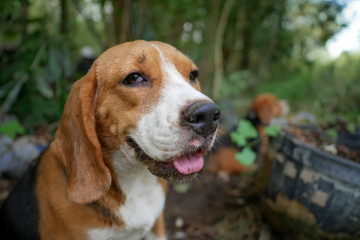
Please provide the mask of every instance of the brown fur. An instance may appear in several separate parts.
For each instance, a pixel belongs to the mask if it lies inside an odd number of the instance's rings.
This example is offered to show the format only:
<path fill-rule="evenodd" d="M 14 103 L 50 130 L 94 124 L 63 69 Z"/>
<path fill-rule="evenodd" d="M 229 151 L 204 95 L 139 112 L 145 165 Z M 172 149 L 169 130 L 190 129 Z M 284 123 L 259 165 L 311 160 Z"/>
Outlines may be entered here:
<path fill-rule="evenodd" d="M 100 228 L 114 225 L 119 226 L 124 226 L 122 219 L 116 216 L 115 212 L 126 199 L 122 192 L 113 167 L 112 155 L 124 141 L 127 134 L 131 129 L 135 128 L 140 115 L 150 111 L 157 103 L 162 85 L 162 73 L 159 66 L 153 63 L 160 62 L 159 55 L 155 48 L 145 41 L 137 41 L 118 45 L 108 50 L 97 59 L 87 74 L 73 85 L 64 110 L 60 125 L 55 135 L 54 140 L 44 154 L 39 164 L 36 192 L 39 204 L 39 230 L 41 239 L 85 239 L 86 230 L 93 227 Z M 194 64 L 174 48 L 166 44 L 156 43 L 159 47 L 174 64 L 186 80 L 191 71 L 197 69 Z M 150 86 L 133 88 L 120 83 L 131 72 L 143 72 L 150 78 Z M 161 214 L 153 229 L 154 233 L 159 236 L 165 236 L 163 216 Z M 167 181 L 160 180 L 165 190 Z M 197 83 L 195 89 L 201 89 Z"/>
<path fill-rule="evenodd" d="M 269 125 L 271 120 L 278 116 L 282 114 L 282 108 L 280 104 L 280 100 L 274 95 L 270 93 L 264 93 L 256 96 L 253 101 L 250 110 L 251 110 L 255 111 L 260 120 L 263 125 Z"/>
<path fill-rule="evenodd" d="M 268 136 L 265 133 L 265 126 L 268 126 L 270 124 L 271 120 L 282 114 L 284 114 L 284 112 L 281 105 L 281 101 L 274 95 L 270 93 L 264 93 L 256 96 L 252 103 L 251 110 L 255 111 L 260 120 L 262 124 L 256 127 L 259 135 L 261 139 L 260 154 L 263 154 L 264 152 L 267 148 L 269 140 Z"/>
<path fill-rule="evenodd" d="M 233 148 L 229 147 L 223 147 L 211 154 L 210 161 L 207 167 L 207 170 L 214 173 L 221 172 L 223 172 L 231 174 L 238 174 L 247 170 L 248 169 L 247 167 L 240 164 L 238 162 L 235 158 L 235 154 L 237 153 L 237 150 Z"/>

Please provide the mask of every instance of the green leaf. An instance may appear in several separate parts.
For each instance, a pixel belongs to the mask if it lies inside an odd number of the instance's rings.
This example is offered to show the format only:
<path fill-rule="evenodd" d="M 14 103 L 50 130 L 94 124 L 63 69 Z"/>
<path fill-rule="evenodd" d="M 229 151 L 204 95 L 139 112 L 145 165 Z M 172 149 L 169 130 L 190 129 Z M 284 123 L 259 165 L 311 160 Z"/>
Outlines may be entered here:
<path fill-rule="evenodd" d="M 46 76 L 50 79 L 47 80 L 50 82 L 54 82 L 58 79 L 62 77 L 61 65 L 60 65 L 57 57 L 58 53 L 58 51 L 55 46 L 51 46 L 49 49 L 48 61 L 48 65 L 47 69 L 50 74 L 50 75 Z"/>
<path fill-rule="evenodd" d="M 258 133 L 256 129 L 251 123 L 250 121 L 246 120 L 240 120 L 237 130 L 237 132 L 245 137 L 246 139 L 251 138 L 256 138 L 258 135 Z"/>
<path fill-rule="evenodd" d="M 245 137 L 237 132 L 232 132 L 230 135 L 231 138 L 233 142 L 237 144 L 237 145 L 241 147 L 246 145 L 247 144 L 246 139 Z"/>
<path fill-rule="evenodd" d="M 336 140 L 337 138 L 337 131 L 334 129 L 327 129 L 326 132 L 328 135 L 332 140 Z"/>
<path fill-rule="evenodd" d="M 352 123 L 349 122 L 346 126 L 346 130 L 350 133 L 353 134 L 355 134 L 356 130 L 357 129 L 356 124 Z"/>
<path fill-rule="evenodd" d="M 14 139 L 15 135 L 18 134 L 23 134 L 25 133 L 25 129 L 20 125 L 18 121 L 14 120 L 7 122 L 1 125 L 0 128 L 0 134 L 4 134 L 8 135 L 11 139 Z"/>
<path fill-rule="evenodd" d="M 186 183 L 178 183 L 174 185 L 174 188 L 175 192 L 185 194 L 183 193 L 187 193 L 190 190 L 191 186 L 190 184 Z"/>
<path fill-rule="evenodd" d="M 254 163 L 256 159 L 256 153 L 248 147 L 245 147 L 242 151 L 236 154 L 235 157 L 239 163 L 245 166 L 252 166 Z"/>
<path fill-rule="evenodd" d="M 255 127 L 247 120 L 240 120 L 239 124 L 236 131 L 231 133 L 230 135 L 233 142 L 235 142 L 238 146 L 242 147 L 247 145 L 248 140 L 251 139 L 257 138 L 258 134 L 258 133 Z"/>
<path fill-rule="evenodd" d="M 275 124 L 273 124 L 271 125 L 266 127 L 265 130 L 266 135 L 272 137 L 277 137 L 280 131 L 280 126 Z"/>
<path fill-rule="evenodd" d="M 13 86 L 14 85 L 14 81 L 9 81 L 9 82 L 0 87 L 0 98 L 2 98 L 6 96 Z"/>
<path fill-rule="evenodd" d="M 43 96 L 49 99 L 53 98 L 54 96 L 53 90 L 51 88 L 44 78 L 40 76 L 37 76 L 36 81 L 36 86 L 38 90 L 41 94 Z"/>

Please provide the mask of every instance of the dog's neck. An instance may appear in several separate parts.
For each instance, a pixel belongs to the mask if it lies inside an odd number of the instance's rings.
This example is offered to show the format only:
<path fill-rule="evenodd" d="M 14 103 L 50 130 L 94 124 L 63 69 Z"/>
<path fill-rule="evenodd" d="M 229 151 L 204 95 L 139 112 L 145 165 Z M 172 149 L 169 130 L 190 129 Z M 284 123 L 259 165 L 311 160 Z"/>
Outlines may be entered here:
<path fill-rule="evenodd" d="M 119 206 L 119 210 L 115 214 L 126 220 L 128 230 L 135 231 L 131 234 L 139 234 L 143 236 L 145 232 L 149 231 L 155 220 L 160 215 L 165 203 L 165 196 L 164 191 L 156 176 L 150 173 L 146 166 L 137 159 L 134 150 L 126 144 L 123 144 L 118 151 L 112 154 L 112 163 L 116 177 L 117 183 L 125 197 L 125 203 Z"/>
<path fill-rule="evenodd" d="M 122 144 L 119 150 L 112 155 L 112 162 L 114 170 L 116 177 L 117 183 L 121 190 L 125 195 L 127 197 L 131 195 L 135 197 L 135 195 L 142 194 L 150 193 L 154 188 L 158 188 L 159 184 L 158 181 L 158 177 L 152 174 L 142 162 L 138 159 L 137 159 L 135 151 L 131 147 L 126 144 Z"/>
<path fill-rule="evenodd" d="M 125 143 L 124 142 L 116 152 L 112 154 L 112 164 L 115 172 L 117 176 L 116 177 L 119 182 L 120 183 L 124 181 L 128 181 L 135 177 L 133 176 L 139 174 L 144 175 L 148 175 L 147 172 L 151 175 L 156 179 L 156 177 L 152 175 L 147 169 L 145 165 L 143 164 L 137 159 L 136 154 L 133 148 L 132 148 L 127 144 Z"/>

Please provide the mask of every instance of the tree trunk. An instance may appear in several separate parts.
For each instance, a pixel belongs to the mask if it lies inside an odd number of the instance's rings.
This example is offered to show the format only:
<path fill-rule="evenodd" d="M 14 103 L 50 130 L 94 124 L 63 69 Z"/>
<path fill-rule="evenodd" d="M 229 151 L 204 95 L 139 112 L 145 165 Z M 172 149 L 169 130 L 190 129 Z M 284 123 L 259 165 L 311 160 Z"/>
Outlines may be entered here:
<path fill-rule="evenodd" d="M 113 5 L 113 19 L 115 30 L 115 38 L 117 43 L 127 42 L 125 41 L 129 40 L 130 30 L 131 7 L 131 0 L 114 0 L 112 1 Z"/>
<path fill-rule="evenodd" d="M 136 32 L 135 33 L 135 39 L 142 39 L 143 37 L 146 24 L 146 21 L 145 12 L 147 9 L 147 2 L 148 1 L 144 0 L 139 1 L 141 2 L 142 9 L 140 9 L 140 11 L 138 15 L 138 28 Z"/>
<path fill-rule="evenodd" d="M 251 37 L 251 18 L 250 14 L 252 14 L 248 6 L 249 4 L 245 4 L 244 12 L 244 25 L 242 33 L 243 45 L 242 52 L 242 56 L 241 60 L 240 67 L 241 70 L 245 70 L 249 68 L 249 64 L 250 60 L 249 61 L 250 55 Z"/>
<path fill-rule="evenodd" d="M 62 36 L 66 36 L 68 31 L 67 20 L 68 14 L 67 7 L 68 3 L 67 0 L 60 0 L 61 11 L 60 22 L 60 33 Z"/>
<path fill-rule="evenodd" d="M 125 0 L 124 2 L 124 6 L 123 10 L 121 27 L 122 29 L 120 41 L 120 43 L 125 42 L 129 40 L 131 35 L 130 31 L 130 27 L 131 9 L 131 0 Z"/>
<path fill-rule="evenodd" d="M 204 38 L 204 42 L 200 45 L 202 53 L 200 66 L 201 72 L 202 91 L 208 92 L 209 96 L 212 92 L 213 79 L 212 75 L 214 71 L 214 61 L 212 61 L 214 58 L 214 41 L 216 33 L 213 29 L 217 28 L 221 8 L 220 6 L 221 0 L 216 0 L 212 1 L 212 5 L 207 5 L 207 10 L 212 12 L 207 17 L 205 25 L 206 26 L 204 30 L 205 31 L 204 36 L 208 36 Z"/>
<path fill-rule="evenodd" d="M 215 42 L 214 49 L 215 71 L 214 76 L 213 97 L 216 99 L 219 98 L 220 94 L 220 89 L 223 76 L 223 54 L 222 50 L 225 30 L 227 25 L 229 14 L 232 6 L 234 2 L 234 0 L 226 0 L 225 4 L 223 8 L 218 26 L 216 32 Z"/>
<path fill-rule="evenodd" d="M 114 0 L 112 1 L 113 7 L 113 11 L 112 16 L 113 14 L 114 32 L 116 44 L 120 42 L 121 26 L 122 18 L 121 20 L 122 10 L 124 0 Z"/>

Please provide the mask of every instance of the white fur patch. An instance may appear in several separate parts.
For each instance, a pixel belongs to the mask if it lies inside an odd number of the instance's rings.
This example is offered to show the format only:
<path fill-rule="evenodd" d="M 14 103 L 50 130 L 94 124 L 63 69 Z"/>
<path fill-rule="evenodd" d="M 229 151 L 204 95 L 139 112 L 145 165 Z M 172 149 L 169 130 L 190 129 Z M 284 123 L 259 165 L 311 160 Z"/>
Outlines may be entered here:
<path fill-rule="evenodd" d="M 158 181 L 157 177 L 150 173 L 145 165 L 136 159 L 134 152 L 127 144 L 121 146 L 119 151 L 113 156 L 114 167 L 117 174 L 120 186 L 126 198 L 124 205 L 119 206 L 118 215 L 124 222 L 126 226 L 123 228 L 114 227 L 99 229 L 92 229 L 88 231 L 89 238 L 95 240 L 105 239 L 120 240 L 139 240 L 148 234 L 164 207 L 165 197 L 162 187 Z"/>
<path fill-rule="evenodd" d="M 185 144 L 191 140 L 184 130 L 180 128 L 181 110 L 188 104 L 198 101 L 207 101 L 212 102 L 208 97 L 195 89 L 187 82 L 172 63 L 168 61 L 162 52 L 156 45 L 152 44 L 158 51 L 162 60 L 161 65 L 163 76 L 164 85 L 158 103 L 150 113 L 143 115 L 139 122 L 136 131 L 130 135 L 137 143 L 150 157 L 159 161 L 168 159 L 180 154 L 185 147 Z"/>

